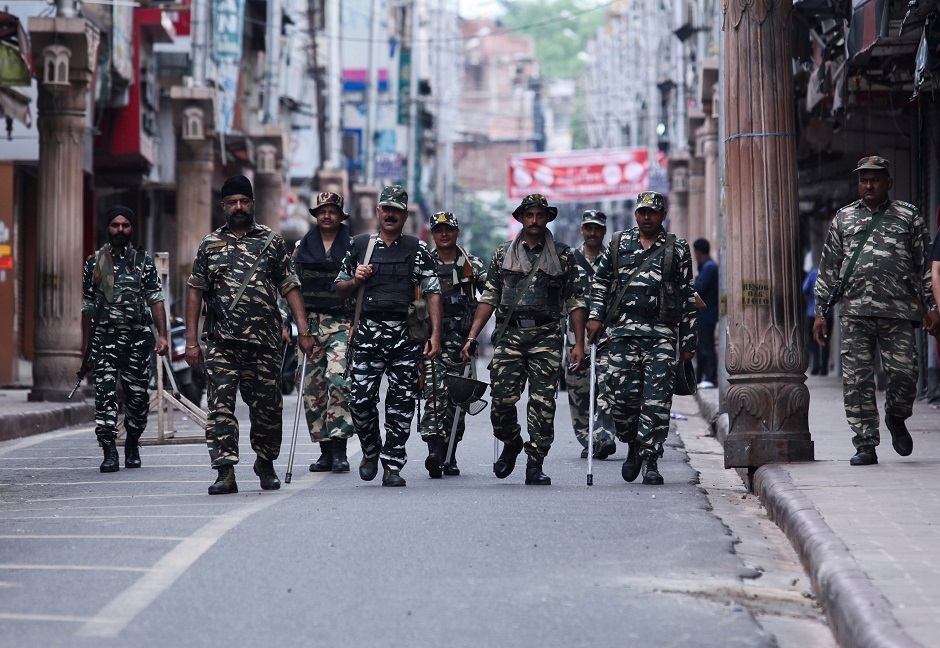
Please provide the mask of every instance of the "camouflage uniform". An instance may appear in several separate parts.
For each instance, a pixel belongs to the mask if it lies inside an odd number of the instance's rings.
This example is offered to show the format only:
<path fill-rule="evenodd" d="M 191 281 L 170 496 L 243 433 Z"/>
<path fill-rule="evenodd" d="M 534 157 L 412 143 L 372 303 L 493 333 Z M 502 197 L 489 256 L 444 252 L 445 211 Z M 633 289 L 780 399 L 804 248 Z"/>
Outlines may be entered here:
<path fill-rule="evenodd" d="M 868 239 L 846 284 L 840 306 L 844 406 L 848 423 L 854 433 L 853 443 L 856 449 L 880 444 L 879 417 L 875 397 L 874 362 L 873 352 L 876 340 L 881 350 L 882 363 L 889 379 L 886 397 L 885 413 L 904 420 L 910 417 L 915 397 L 918 366 L 913 324 L 921 320 L 913 298 L 916 289 L 928 310 L 935 307 L 931 286 L 931 270 L 927 255 L 930 243 L 928 226 L 916 206 L 897 200 L 888 200 L 881 206 L 883 217 Z M 864 236 L 873 214 L 861 199 L 839 209 L 831 223 L 820 262 L 820 269 L 815 286 L 815 316 L 822 317 L 829 297 L 860 240 Z"/>
<path fill-rule="evenodd" d="M 434 359 L 434 370 L 438 388 L 434 389 L 430 367 L 424 362 L 424 392 L 425 406 L 418 430 L 425 441 L 434 435 L 449 440 L 456 408 L 448 399 L 444 383 L 446 374 L 462 375 L 465 366 L 461 357 L 461 352 L 471 325 L 476 302 L 476 293 L 483 289 L 484 263 L 476 256 L 470 255 L 458 246 L 456 263 L 444 264 L 436 250 L 430 253 L 436 265 L 442 296 L 443 323 L 441 341 L 441 355 Z M 462 411 L 456 433 L 456 442 L 461 442 L 464 433 L 466 413 Z M 466 293 L 468 284 L 473 297 L 468 299 Z M 441 418 L 435 422 L 435 412 Z M 469 276 L 464 262 L 469 265 Z"/>
<path fill-rule="evenodd" d="M 517 307 L 501 339 L 492 338 L 494 353 L 491 363 L 491 421 L 496 438 L 508 445 L 517 444 L 521 434 L 515 407 L 528 380 L 529 384 L 529 400 L 527 410 L 528 443 L 523 446 L 529 459 L 541 464 L 553 443 L 556 389 L 560 379 L 563 339 L 561 322 L 565 315 L 585 306 L 577 262 L 570 247 L 548 238 L 555 246 L 563 272 L 554 278 L 539 268 L 531 285 Z M 525 279 L 504 269 L 503 262 L 512 242 L 500 244 L 490 262 L 480 302 L 495 306 L 497 332 L 512 303 L 512 290 L 507 287 L 507 277 L 519 286 Z M 535 263 L 544 243 L 530 249 L 523 244 L 525 253 L 531 263 Z"/>
<path fill-rule="evenodd" d="M 353 343 L 352 381 L 350 388 L 350 411 L 355 429 L 362 446 L 364 461 L 374 461 L 378 455 L 384 465 L 399 471 L 407 461 L 405 445 L 409 437 L 418 394 L 418 363 L 425 340 L 411 339 L 404 312 L 417 285 L 422 293 L 440 293 L 435 264 L 425 243 L 412 237 L 402 235 L 388 247 L 380 237 L 376 239 L 370 263 L 374 265 L 395 265 L 391 263 L 378 263 L 379 256 L 387 256 L 389 260 L 401 252 L 400 246 L 415 246 L 415 253 L 404 261 L 410 265 L 410 275 L 386 284 L 412 295 L 406 302 L 401 297 L 395 307 L 369 297 L 370 284 L 383 273 L 378 273 L 367 281 L 361 316 Z M 365 256 L 369 235 L 354 237 L 336 281 L 352 281 L 357 266 Z M 383 373 L 389 377 L 385 401 L 385 420 L 386 438 L 383 445 L 379 429 L 379 389 Z M 394 276 L 395 270 L 390 270 L 388 275 Z"/>
<path fill-rule="evenodd" d="M 572 425 L 577 439 L 583 448 L 588 448 L 590 393 L 590 366 L 574 373 L 565 367 L 565 375 Z M 597 348 L 595 356 L 595 405 L 594 428 L 595 436 L 594 443 L 595 451 L 600 444 L 613 439 L 614 425 L 613 418 L 609 411 L 600 407 L 600 393 L 606 387 L 608 368 L 606 349 Z M 585 295 L 589 295 L 591 279 L 596 272 L 601 255 L 590 259 L 586 256 L 582 245 L 574 252 L 578 263 L 582 287 Z M 569 328 L 566 335 L 568 355 L 572 351 L 575 341 L 573 331 Z M 585 348 L 588 349 L 587 339 L 585 335 Z M 589 362 L 589 351 L 586 351 L 586 357 Z M 584 266 L 591 268 L 590 273 Z"/>
<path fill-rule="evenodd" d="M 95 431 L 99 444 L 104 446 L 114 441 L 117 434 L 117 375 L 120 371 L 124 395 L 125 426 L 128 441 L 138 440 L 146 427 L 150 403 L 148 394 L 151 356 L 154 346 L 149 307 L 164 300 L 153 259 L 143 251 L 128 247 L 123 253 L 112 251 L 110 244 L 106 244 L 86 260 L 83 271 L 82 312 L 95 320 L 94 336 L 91 342 L 95 385 Z M 102 255 L 110 255 L 113 271 L 113 299 L 107 300 L 102 292 L 102 288 L 101 263 Z M 103 307 L 97 313 L 99 301 Z"/>
<path fill-rule="evenodd" d="M 349 382 L 345 376 L 345 366 L 352 312 L 352 301 L 335 296 L 334 281 L 351 243 L 348 226 L 343 223 L 329 251 L 325 251 L 315 225 L 299 243 L 294 255 L 294 267 L 301 282 L 301 288 L 308 317 L 309 329 L 317 341 L 307 362 L 307 373 L 304 379 L 303 392 L 306 419 L 311 439 L 316 442 L 350 438 L 354 431 L 348 408 Z M 282 299 L 281 312 L 286 321 L 290 321 L 290 310 Z M 317 249 L 309 253 L 301 251 L 309 240 Z M 298 372 L 303 359 L 298 356 Z"/>
<path fill-rule="evenodd" d="M 280 391 L 281 335 L 281 317 L 278 310 L 278 294 L 285 295 L 301 284 L 291 268 L 290 256 L 282 237 L 275 235 L 263 254 L 263 260 L 249 280 L 242 296 L 235 308 L 230 307 L 247 271 L 254 265 L 271 231 L 268 227 L 256 223 L 243 235 L 237 238 L 227 224 L 207 235 L 199 245 L 188 285 L 203 292 L 212 290 L 229 313 L 228 323 L 219 323 L 216 334 L 208 341 L 205 359 L 208 409 L 206 437 L 213 468 L 237 464 L 239 459 L 239 427 L 235 414 L 236 394 L 239 390 L 250 411 L 250 440 L 252 448 L 262 461 L 275 461 L 279 455 L 282 436 L 282 395 Z"/>
<path fill-rule="evenodd" d="M 617 316 L 604 332 L 599 345 L 604 347 L 608 356 L 609 372 L 606 388 L 601 393 L 602 406 L 613 414 L 618 439 L 631 445 L 641 458 L 654 460 L 663 455 L 663 446 L 668 434 L 674 379 L 677 362 L 677 341 L 680 352 L 694 352 L 696 347 L 694 298 L 691 257 L 688 243 L 682 239 L 675 239 L 672 278 L 679 288 L 684 306 L 679 325 L 661 323 L 659 319 L 659 291 L 666 251 L 634 278 L 620 303 Z M 591 290 L 589 318 L 603 321 L 606 316 L 608 300 L 614 298 L 629 275 L 649 256 L 666 243 L 667 235 L 663 228 L 656 242 L 644 251 L 639 239 L 639 229 L 636 227 L 614 234 L 611 243 L 602 254 Z M 618 245 L 617 268 L 613 268 L 612 245 Z"/>

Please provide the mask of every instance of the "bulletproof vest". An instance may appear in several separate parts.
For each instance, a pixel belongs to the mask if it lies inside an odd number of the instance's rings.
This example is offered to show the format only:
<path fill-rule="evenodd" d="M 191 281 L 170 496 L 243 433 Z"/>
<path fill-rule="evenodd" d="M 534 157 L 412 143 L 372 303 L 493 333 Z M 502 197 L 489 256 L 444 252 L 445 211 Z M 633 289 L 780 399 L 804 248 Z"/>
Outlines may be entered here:
<path fill-rule="evenodd" d="M 658 323 L 659 317 L 659 302 L 660 286 L 662 279 L 663 259 L 664 255 L 660 254 L 647 268 L 634 278 L 630 285 L 626 290 L 620 306 L 620 312 L 628 314 L 638 323 Z M 635 268 L 642 264 L 650 252 L 638 256 L 634 253 L 642 248 L 638 240 L 629 240 L 626 249 L 620 249 L 617 255 L 617 267 L 619 276 L 622 281 L 633 272 Z"/>
<path fill-rule="evenodd" d="M 587 294 L 590 289 L 591 282 L 596 272 L 594 267 L 580 249 L 574 249 L 573 252 L 578 265 L 586 272 L 581 277 L 584 293 Z"/>
<path fill-rule="evenodd" d="M 565 278 L 564 274 L 553 277 L 547 275 L 539 269 L 535 275 L 532 282 L 527 290 L 519 296 L 518 303 L 515 310 L 515 314 L 536 313 L 548 315 L 561 319 L 565 311 L 562 301 L 562 289 Z M 508 271 L 503 269 L 503 286 L 500 302 L 501 309 L 508 310 L 517 299 L 517 295 L 527 277 L 526 273 Z M 567 246 L 556 244 L 556 250 L 560 257 Z"/>
<path fill-rule="evenodd" d="M 467 285 L 473 282 L 473 276 L 464 276 L 464 262 L 458 265 L 454 263 L 444 264 L 439 263 L 436 268 L 441 288 L 441 301 L 444 318 L 465 315 L 468 304 L 472 309 L 476 304 L 476 299 L 466 297 L 473 294 L 472 287 L 468 290 Z M 455 284 L 454 279 L 455 271 L 460 281 Z M 461 256 L 458 260 L 465 261 L 465 257 Z"/>
<path fill-rule="evenodd" d="M 105 316 L 100 324 L 107 325 L 134 325 L 145 324 L 149 321 L 146 311 L 146 305 L 142 297 L 142 275 L 145 256 L 144 252 L 129 248 L 124 259 L 114 263 L 115 270 L 114 283 L 114 299 L 105 310 Z"/>
<path fill-rule="evenodd" d="M 419 248 L 419 240 L 414 236 L 402 235 L 397 245 L 380 248 L 376 246 L 369 261 L 373 268 L 373 274 L 366 283 L 363 301 L 363 312 L 406 313 L 409 305 L 414 299 L 414 286 L 412 279 L 415 257 Z M 364 256 L 370 234 L 355 236 L 357 253 Z M 359 256 L 360 264 L 363 256 Z"/>
<path fill-rule="evenodd" d="M 338 274 L 347 249 L 340 249 L 335 242 L 328 257 L 324 256 L 304 263 L 297 262 L 296 265 L 301 282 L 301 289 L 306 310 L 310 312 L 333 314 L 342 314 L 349 311 L 349 301 L 336 295 L 334 280 Z"/>

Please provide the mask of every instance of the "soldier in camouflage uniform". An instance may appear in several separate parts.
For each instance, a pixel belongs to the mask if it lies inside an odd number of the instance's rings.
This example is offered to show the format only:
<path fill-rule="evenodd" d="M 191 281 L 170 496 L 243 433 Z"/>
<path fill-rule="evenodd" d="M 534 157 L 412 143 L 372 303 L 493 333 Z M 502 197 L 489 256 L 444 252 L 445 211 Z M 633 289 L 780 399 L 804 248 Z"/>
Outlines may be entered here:
<path fill-rule="evenodd" d="M 356 296 L 361 308 L 361 319 L 352 334 L 352 379 L 350 397 L 350 409 L 356 433 L 360 438 L 363 454 L 359 469 L 360 477 L 368 482 L 375 478 L 380 458 L 384 468 L 382 485 L 390 487 L 406 486 L 400 472 L 407 461 L 405 446 L 415 412 L 418 393 L 418 363 L 423 345 L 426 358 L 432 359 L 440 353 L 441 308 L 439 283 L 434 262 L 425 244 L 415 237 L 402 234 L 408 215 L 407 194 L 401 186 L 384 187 L 376 210 L 379 232 L 355 236 L 336 280 L 336 293 L 342 297 Z M 409 311 L 418 291 L 423 292 L 431 325 L 431 332 L 418 338 L 409 323 Z M 379 389 L 383 373 L 388 376 L 385 409 L 386 438 L 383 445 L 379 429 Z"/>
<path fill-rule="evenodd" d="M 597 210 L 588 210 L 582 213 L 581 233 L 584 243 L 573 251 L 579 267 L 581 282 L 585 296 L 589 295 L 590 285 L 597 268 L 606 231 L 606 214 Z M 590 402 L 590 380 L 591 374 L 589 370 L 573 372 L 566 368 L 565 378 L 573 428 L 577 439 L 583 449 L 580 457 L 587 458 Z M 596 362 L 595 375 L 594 458 L 605 459 L 616 452 L 616 444 L 613 437 L 614 426 L 613 419 L 609 412 L 599 407 L 599 394 L 606 384 L 607 368 L 607 359 L 601 348 L 596 350 L 595 357 Z M 574 331 L 569 325 L 567 333 L 567 351 L 569 355 L 574 345 Z"/>
<path fill-rule="evenodd" d="M 140 468 L 139 440 L 146 426 L 150 402 L 148 391 L 151 351 L 164 355 L 167 349 L 164 297 L 152 257 L 140 249 L 134 249 L 130 243 L 133 232 L 134 213 L 128 207 L 117 205 L 106 213 L 108 243 L 85 261 L 83 275 L 82 312 L 83 349 L 90 343 L 95 385 L 95 430 L 99 445 L 103 448 L 104 460 L 100 466 L 100 472 L 116 472 L 120 469 L 115 440 L 117 433 L 117 375 L 119 371 L 125 399 L 125 468 Z M 157 339 L 155 343 L 150 326 L 151 316 L 157 330 Z M 94 319 L 94 335 L 90 334 Z"/>
<path fill-rule="evenodd" d="M 238 493 L 234 467 L 239 461 L 239 425 L 234 413 L 238 389 L 249 408 L 251 445 L 257 456 L 253 467 L 263 490 L 276 490 L 281 485 L 272 465 L 279 455 L 282 437 L 282 395 L 280 391 L 280 355 L 281 318 L 278 309 L 278 294 L 284 296 L 298 324 L 299 347 L 308 357 L 313 347 L 313 334 L 308 330 L 298 276 L 292 272 L 290 256 L 283 239 L 268 228 L 255 222 L 253 192 L 250 181 L 243 176 L 232 176 L 222 185 L 222 206 L 228 218 L 225 224 L 205 237 L 199 246 L 190 277 L 186 308 L 186 361 L 193 367 L 200 366 L 202 354 L 197 338 L 201 302 L 206 298 L 207 310 L 215 321 L 206 325 L 207 350 L 205 359 L 208 410 L 206 436 L 212 467 L 218 471 L 218 478 L 208 489 L 209 495 Z"/>
<path fill-rule="evenodd" d="M 622 476 L 629 483 L 643 471 L 643 484 L 660 485 L 664 482 L 657 466 L 668 434 L 678 351 L 682 362 L 693 359 L 696 346 L 694 296 L 690 247 L 686 241 L 667 234 L 663 226 L 666 215 L 665 197 L 656 192 L 644 192 L 637 197 L 635 212 L 637 227 L 614 234 L 611 246 L 602 254 L 591 290 L 588 336 L 607 349 L 610 372 L 601 400 L 614 416 L 618 439 L 628 444 L 628 456 L 622 467 Z M 664 281 L 673 283 L 674 298 L 663 304 L 661 289 Z M 610 305 L 628 281 L 622 299 Z M 608 308 L 613 309 L 605 330 Z M 640 268 L 647 259 L 652 259 L 645 268 Z"/>
<path fill-rule="evenodd" d="M 295 270 L 299 277 L 310 329 L 313 333 L 315 342 L 302 387 L 306 419 L 311 439 L 320 445 L 321 455 L 310 467 L 311 472 L 350 472 L 347 457 L 347 441 L 353 434 L 354 430 L 348 408 L 349 382 L 345 374 L 345 363 L 352 313 L 352 300 L 337 297 L 334 282 L 351 244 L 349 228 L 345 221 L 350 216 L 343 211 L 344 198 L 336 193 L 322 191 L 316 198 L 315 207 L 308 211 L 318 221 L 298 243 L 293 258 Z M 288 322 L 290 314 L 282 301 L 282 314 Z M 285 328 L 284 335 L 289 337 Z"/>
<path fill-rule="evenodd" d="M 533 194 L 524 198 L 512 214 L 523 226 L 515 240 L 501 244 L 492 257 L 486 276 L 485 286 L 463 354 L 466 362 L 476 351 L 476 337 L 495 310 L 498 325 L 493 337 L 494 356 L 491 365 L 491 420 L 496 438 L 506 444 L 493 469 L 497 477 L 503 480 L 513 471 L 518 455 L 524 448 L 528 457 L 525 483 L 531 485 L 551 485 L 551 480 L 543 471 L 543 462 L 553 442 L 556 389 L 561 375 L 562 337 L 561 320 L 568 314 L 576 341 L 569 356 L 569 368 L 575 372 L 580 368 L 584 354 L 585 304 L 576 260 L 570 247 L 555 241 L 547 226 L 557 215 L 557 208 L 550 206 L 543 195 Z M 528 379 L 530 385 L 527 418 L 529 442 L 523 442 L 515 408 Z"/>
<path fill-rule="evenodd" d="M 482 290 L 484 269 L 482 261 L 477 257 L 469 254 L 457 244 L 460 231 L 456 216 L 449 212 L 432 214 L 429 226 L 436 247 L 431 253 L 440 283 L 443 318 L 441 355 L 433 361 L 434 371 L 425 362 L 424 371 L 424 388 L 425 408 L 419 427 L 420 436 L 428 444 L 429 452 L 425 465 L 432 478 L 440 478 L 443 474 L 455 476 L 460 474 L 456 459 L 456 449 L 464 434 L 466 413 L 462 412 L 457 426 L 453 455 L 450 461 L 445 463 L 445 456 L 456 408 L 449 402 L 444 384 L 446 374 L 463 375 L 464 365 L 461 353 L 474 316 L 477 292 Z"/>
<path fill-rule="evenodd" d="M 880 443 L 879 416 L 876 404 L 873 353 L 876 341 L 880 348 L 882 363 L 889 380 L 886 396 L 885 419 L 895 451 L 904 457 L 912 453 L 913 442 L 904 421 L 911 416 L 915 397 L 918 366 L 913 326 L 921 319 L 917 306 L 919 299 L 928 312 L 926 326 L 932 333 L 938 324 L 927 253 L 930 242 L 928 226 L 916 207 L 908 203 L 889 199 L 888 194 L 893 185 L 888 161 L 878 155 L 860 159 L 857 169 L 860 199 L 838 210 L 831 224 L 822 255 L 815 290 L 816 305 L 813 335 L 819 346 L 825 346 L 828 333 L 825 317 L 826 311 L 841 295 L 843 299 L 840 309 L 844 404 L 848 423 L 854 433 L 853 443 L 857 453 L 850 460 L 851 465 L 869 465 L 878 463 L 875 447 Z M 853 269 L 849 264 L 858 248 L 859 252 Z"/>

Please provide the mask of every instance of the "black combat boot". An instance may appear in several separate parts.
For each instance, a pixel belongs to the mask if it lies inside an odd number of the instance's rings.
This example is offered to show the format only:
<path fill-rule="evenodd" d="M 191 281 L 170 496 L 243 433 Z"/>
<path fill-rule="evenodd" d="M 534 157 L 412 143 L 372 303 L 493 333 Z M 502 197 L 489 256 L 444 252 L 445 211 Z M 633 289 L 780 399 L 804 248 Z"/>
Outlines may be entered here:
<path fill-rule="evenodd" d="M 332 449 L 332 456 L 331 471 L 335 473 L 346 473 L 350 472 L 350 466 L 348 461 L 346 452 L 347 448 L 347 439 L 343 438 L 335 438 L 331 441 Z"/>
<path fill-rule="evenodd" d="M 425 466 L 431 478 L 436 479 L 441 478 L 443 474 L 443 457 L 444 451 L 442 438 L 438 436 L 432 436 L 427 439 L 428 450 L 429 454 L 425 462 Z"/>
<path fill-rule="evenodd" d="M 125 441 L 124 451 L 125 457 L 125 468 L 140 468 L 142 464 L 141 462 L 139 448 L 139 440 L 135 438 L 134 439 L 128 438 Z"/>
<path fill-rule="evenodd" d="M 235 472 L 234 465 L 228 464 L 218 467 L 218 476 L 214 484 L 208 487 L 208 495 L 217 495 L 238 493 L 238 489 L 235 477 Z"/>
<path fill-rule="evenodd" d="M 664 482 L 663 478 L 659 472 L 657 464 L 658 460 L 657 456 L 654 455 L 647 458 L 643 461 L 643 484 L 648 485 L 662 485 Z"/>
<path fill-rule="evenodd" d="M 513 472 L 518 455 L 522 451 L 524 444 L 521 437 L 517 437 L 510 443 L 505 443 L 498 459 L 494 465 L 494 473 L 499 479 L 503 479 L 507 477 Z"/>
<path fill-rule="evenodd" d="M 369 460 L 364 454 L 360 463 L 359 470 L 360 478 L 365 481 L 372 481 L 377 475 L 379 457 L 377 456 Z"/>
<path fill-rule="evenodd" d="M 455 439 L 451 457 L 449 461 L 446 460 L 446 448 L 445 451 L 445 462 L 443 466 L 443 474 L 449 476 L 460 476 L 460 471 L 457 464 L 456 455 L 458 441 Z"/>
<path fill-rule="evenodd" d="M 858 447 L 856 454 L 850 459 L 850 465 L 854 466 L 873 465 L 878 463 L 878 459 L 876 453 L 875 446 L 867 445 Z"/>
<path fill-rule="evenodd" d="M 317 461 L 311 464 L 309 468 L 310 472 L 331 472 L 333 469 L 333 449 L 332 442 L 324 442 L 322 440 L 319 444 L 321 450 L 321 454 Z"/>
<path fill-rule="evenodd" d="M 100 466 L 100 472 L 105 473 L 118 472 L 120 468 L 119 462 L 120 464 L 119 456 L 114 439 L 111 439 L 107 444 L 103 446 L 103 453 L 104 459 Z"/>
<path fill-rule="evenodd" d="M 912 453 L 913 447 L 913 440 L 906 426 L 904 419 L 899 416 L 892 414 L 886 414 L 885 419 L 886 424 L 891 434 L 893 447 L 898 454 L 902 456 L 908 456 Z"/>
<path fill-rule="evenodd" d="M 625 481 L 630 482 L 635 481 L 639 474 L 642 466 L 642 460 L 639 456 L 635 448 L 633 443 L 628 443 L 628 455 L 622 466 L 622 476 Z"/>
<path fill-rule="evenodd" d="M 612 455 L 616 452 L 616 443 L 612 438 L 608 438 L 600 443 L 595 445 L 594 454 L 595 459 L 603 460 Z"/>
<path fill-rule="evenodd" d="M 525 484 L 530 485 L 551 485 L 551 479 L 542 472 L 542 460 L 536 460 L 530 457 L 527 462 Z"/>
<path fill-rule="evenodd" d="M 407 485 L 405 479 L 400 476 L 400 469 L 387 466 L 384 466 L 384 471 L 382 481 L 382 487 L 403 487 Z"/>
<path fill-rule="evenodd" d="M 255 461 L 253 467 L 255 473 L 260 479 L 260 485 L 263 490 L 276 490 L 280 488 L 281 483 L 274 469 L 273 461 L 265 460 L 258 457 Z"/>

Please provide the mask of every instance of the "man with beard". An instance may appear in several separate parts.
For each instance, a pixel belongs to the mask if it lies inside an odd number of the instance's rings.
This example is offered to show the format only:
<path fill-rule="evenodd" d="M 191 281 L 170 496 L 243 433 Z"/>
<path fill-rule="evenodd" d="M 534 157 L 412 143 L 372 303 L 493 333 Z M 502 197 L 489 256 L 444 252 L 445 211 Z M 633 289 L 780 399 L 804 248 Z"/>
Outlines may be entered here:
<path fill-rule="evenodd" d="M 103 449 L 104 459 L 100 466 L 100 472 L 117 472 L 120 468 L 115 440 L 117 433 L 117 374 L 120 373 L 125 403 L 125 468 L 140 468 L 139 440 L 146 426 L 150 402 L 148 391 L 151 351 L 164 355 L 167 350 L 164 298 L 153 259 L 141 249 L 134 249 L 130 244 L 133 231 L 134 212 L 127 207 L 119 205 L 107 210 L 106 221 L 108 242 L 86 260 L 83 275 L 82 316 L 83 348 L 91 344 L 91 361 L 94 370 L 97 440 Z M 155 343 L 150 326 L 151 320 L 156 324 L 157 338 Z M 91 336 L 93 319 L 95 332 Z"/>
<path fill-rule="evenodd" d="M 606 347 L 610 367 L 606 387 L 601 396 L 602 406 L 613 414 L 618 438 L 628 444 L 628 455 L 622 467 L 622 478 L 632 483 L 643 470 L 643 484 L 660 485 L 665 482 L 658 470 L 658 459 L 663 456 L 663 447 L 668 434 L 678 352 L 683 363 L 694 358 L 696 343 L 694 323 L 696 310 L 692 278 L 691 253 L 687 241 L 666 233 L 663 223 L 667 215 L 665 197 L 657 192 L 647 191 L 638 196 L 635 208 L 636 227 L 618 233 L 599 261 L 589 300 L 588 338 Z"/>
<path fill-rule="evenodd" d="M 290 257 L 283 239 L 268 228 L 255 222 L 253 191 L 249 180 L 243 176 L 233 176 L 223 183 L 221 205 L 227 216 L 225 224 L 205 237 L 199 247 L 188 282 L 189 288 L 186 305 L 186 361 L 194 368 L 203 360 L 197 336 L 201 303 L 206 296 L 207 310 L 214 322 L 207 322 L 207 347 L 205 360 L 208 411 L 206 435 L 212 466 L 219 474 L 208 490 L 210 495 L 238 493 L 234 467 L 239 461 L 239 428 L 235 413 L 236 393 L 238 389 L 250 412 L 250 443 L 257 456 L 253 467 L 263 490 L 279 489 L 280 485 L 273 463 L 279 455 L 282 438 L 282 395 L 280 391 L 280 360 L 281 319 L 277 303 L 278 293 L 285 298 L 298 324 L 299 344 L 302 353 L 310 355 L 314 341 L 308 327 L 297 276 L 292 270 Z"/>
<path fill-rule="evenodd" d="M 457 242 L 460 232 L 457 217 L 451 212 L 439 212 L 430 217 L 430 231 L 436 248 L 431 252 L 440 284 L 443 319 L 441 355 L 433 361 L 433 369 L 426 363 L 424 368 L 425 400 L 426 405 L 419 428 L 422 439 L 428 444 L 429 452 L 425 466 L 432 478 L 439 478 L 443 475 L 456 476 L 460 474 L 456 459 L 456 448 L 462 439 L 465 428 L 465 412 L 461 412 L 456 432 L 453 453 L 448 462 L 446 456 L 449 436 L 453 426 L 456 407 L 449 402 L 444 384 L 447 373 L 462 375 L 464 367 L 461 352 L 471 325 L 477 301 L 476 296 L 478 290 L 482 290 L 484 269 L 482 261 L 478 257 L 468 254 Z"/>
<path fill-rule="evenodd" d="M 532 194 L 525 197 L 512 214 L 523 226 L 515 240 L 501 244 L 493 255 L 487 272 L 485 285 L 463 353 L 465 362 L 477 352 L 476 337 L 495 311 L 497 328 L 492 338 L 494 353 L 491 365 L 491 420 L 496 438 L 506 444 L 493 468 L 497 478 L 504 479 L 512 473 L 518 455 L 524 448 L 528 457 L 525 483 L 531 485 L 551 485 L 551 480 L 543 471 L 543 463 L 553 441 L 556 390 L 561 376 L 561 320 L 568 314 L 575 340 L 569 359 L 570 371 L 579 371 L 584 355 L 585 303 L 576 260 L 570 247 L 555 241 L 547 226 L 558 214 L 541 194 Z M 529 442 L 523 442 L 515 408 L 527 381 L 530 385 L 527 415 Z"/>
<path fill-rule="evenodd" d="M 605 235 L 607 217 L 604 212 L 591 209 L 582 213 L 581 233 L 584 243 L 573 251 L 579 267 L 583 293 L 587 296 L 598 265 Z M 573 429 L 578 441 L 582 446 L 581 458 L 587 458 L 589 426 L 591 370 L 572 372 L 566 368 L 565 377 Z M 596 357 L 596 385 L 594 427 L 594 458 L 605 459 L 616 452 L 616 444 L 613 437 L 614 426 L 612 416 L 598 405 L 598 396 L 606 383 L 607 367 L 606 354 L 599 348 Z M 575 342 L 573 328 L 569 325 L 567 333 L 567 354 L 571 354 Z"/>
<path fill-rule="evenodd" d="M 315 342 L 302 387 L 306 418 L 311 439 L 320 446 L 321 455 L 309 468 L 311 472 L 350 472 L 346 454 L 347 442 L 354 430 L 348 409 L 349 382 L 346 378 L 344 368 L 352 313 L 351 300 L 337 296 L 334 282 L 351 243 L 349 228 L 345 221 L 350 216 L 343 211 L 344 199 L 338 193 L 322 192 L 316 198 L 315 207 L 308 211 L 318 221 L 298 243 L 294 253 L 294 267 L 299 277 L 309 327 Z"/>
<path fill-rule="evenodd" d="M 431 360 L 440 353 L 441 327 L 440 288 L 434 262 L 424 242 L 412 236 L 402 234 L 408 215 L 407 207 L 408 195 L 402 187 L 396 185 L 383 188 L 376 210 L 379 228 L 377 233 L 355 236 L 336 280 L 336 293 L 342 297 L 357 295 L 357 308 L 361 308 L 361 317 L 353 339 L 352 383 L 350 389 L 350 413 L 363 450 L 359 471 L 362 480 L 370 481 L 376 477 L 380 458 L 384 468 L 382 486 L 403 487 L 406 483 L 399 473 L 407 462 L 405 447 L 414 415 L 418 390 L 417 363 L 424 343 L 424 355 Z M 417 338 L 410 329 L 408 311 L 418 289 L 425 295 L 431 323 L 430 338 Z M 389 377 L 385 401 L 386 438 L 383 444 L 379 430 L 378 393 L 383 373 Z"/>

